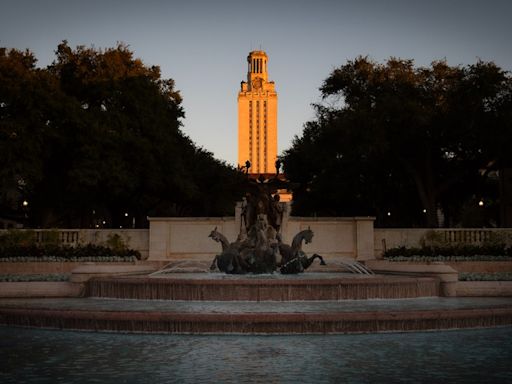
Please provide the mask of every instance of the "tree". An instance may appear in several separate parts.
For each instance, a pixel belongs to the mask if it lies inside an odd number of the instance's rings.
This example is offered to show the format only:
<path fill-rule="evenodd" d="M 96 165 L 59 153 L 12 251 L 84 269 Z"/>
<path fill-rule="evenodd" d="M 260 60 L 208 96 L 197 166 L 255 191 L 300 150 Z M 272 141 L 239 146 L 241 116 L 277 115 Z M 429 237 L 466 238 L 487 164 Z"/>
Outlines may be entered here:
<path fill-rule="evenodd" d="M 325 101 L 325 105 L 316 105 L 317 120 L 306 124 L 302 137 L 296 137 L 291 148 L 284 153 L 286 171 L 291 180 L 300 181 L 303 187 L 294 193 L 295 209 L 304 213 L 332 211 L 337 214 L 375 214 L 382 225 L 421 225 L 424 215 L 428 226 L 436 226 L 440 209 L 453 221 L 459 213 L 463 203 L 478 191 L 485 180 L 482 171 L 492 162 L 504 163 L 509 154 L 503 144 L 510 141 L 510 124 L 505 116 L 510 116 L 510 93 L 512 81 L 509 75 L 494 64 L 481 62 L 465 67 L 450 67 L 443 61 L 435 62 L 428 68 L 415 68 L 412 60 L 391 59 L 385 64 L 378 64 L 365 57 L 360 57 L 334 70 L 320 88 Z"/>
<path fill-rule="evenodd" d="M 21 112 L 9 115 L 15 125 L 22 129 L 32 128 L 31 144 L 38 149 L 24 152 L 32 163 L 25 166 L 22 179 L 30 180 L 30 217 L 33 225 L 46 227 L 51 226 L 85 227 L 98 226 L 131 226 L 134 217 L 137 226 L 147 225 L 146 216 L 211 215 L 222 215 L 232 211 L 235 202 L 241 195 L 241 174 L 194 144 L 181 130 L 181 121 L 184 117 L 180 94 L 175 89 L 173 79 L 161 79 L 159 66 L 148 67 L 123 44 L 104 50 L 80 46 L 72 50 L 65 40 L 57 48 L 55 61 L 47 69 L 36 69 L 29 59 L 27 70 L 33 78 L 34 92 L 14 79 L 9 95 L 15 102 L 3 102 Z M 18 87 L 34 101 L 21 111 L 22 102 L 14 96 Z M 23 150 L 5 142 L 14 159 L 23 158 Z M 34 123 L 29 125 L 24 116 L 34 116 Z M 218 186 L 211 181 L 216 178 L 222 183 Z M 39 87 L 46 92 L 39 96 Z M 8 166 L 11 175 L 17 172 Z"/>
<path fill-rule="evenodd" d="M 53 85 L 51 81 L 44 72 L 36 69 L 36 59 L 31 52 L 12 49 L 0 48 L 0 164 L 0 206 L 2 217 L 17 220 L 23 219 L 22 203 L 31 193 L 35 187 L 42 179 L 43 165 L 41 160 L 44 149 L 42 145 L 45 127 L 45 113 L 48 103 L 48 96 L 52 93 Z"/>

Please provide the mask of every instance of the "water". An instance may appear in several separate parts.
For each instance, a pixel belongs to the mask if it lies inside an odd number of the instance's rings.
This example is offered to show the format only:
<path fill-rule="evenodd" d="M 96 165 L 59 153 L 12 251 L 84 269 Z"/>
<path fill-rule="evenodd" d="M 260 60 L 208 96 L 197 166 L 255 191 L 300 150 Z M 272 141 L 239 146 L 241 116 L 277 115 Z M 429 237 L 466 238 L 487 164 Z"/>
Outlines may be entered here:
<path fill-rule="evenodd" d="M 512 383 L 512 328 L 505 328 L 436 332 L 385 334 L 306 336 L 195 336 L 111 334 L 0 327 L 0 383 L 246 383 L 387 383 L 391 382 L 418 383 Z"/>

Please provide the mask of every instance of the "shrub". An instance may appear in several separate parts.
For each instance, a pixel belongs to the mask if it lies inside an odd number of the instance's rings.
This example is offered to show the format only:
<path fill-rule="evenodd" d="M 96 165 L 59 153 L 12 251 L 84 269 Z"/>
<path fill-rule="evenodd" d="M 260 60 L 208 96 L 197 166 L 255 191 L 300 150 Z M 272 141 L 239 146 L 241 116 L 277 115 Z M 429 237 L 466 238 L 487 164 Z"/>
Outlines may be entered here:
<path fill-rule="evenodd" d="M 442 247 L 447 245 L 444 235 L 445 234 L 441 232 L 437 232 L 433 230 L 429 230 L 424 234 L 420 240 L 420 244 L 422 248 L 435 247 Z"/>
<path fill-rule="evenodd" d="M 121 253 L 127 252 L 128 248 L 125 242 L 122 237 L 118 234 L 109 234 L 106 243 L 106 245 L 116 253 Z"/>
<path fill-rule="evenodd" d="M 512 272 L 498 272 L 496 273 L 459 273 L 459 281 L 512 281 Z"/>
<path fill-rule="evenodd" d="M 5 233 L 0 235 L 0 247 L 30 247 L 36 245 L 36 233 L 31 230 L 21 231 L 14 229 L 10 229 Z"/>
<path fill-rule="evenodd" d="M 427 246 L 424 246 L 420 248 L 407 248 L 403 246 L 389 249 L 384 252 L 383 257 L 391 260 L 399 258 L 404 259 L 414 257 L 428 257 L 433 261 L 440 258 L 447 258 L 460 257 L 478 259 L 485 257 L 508 258 L 512 257 L 512 247 L 507 248 L 504 243 L 499 243 L 489 242 L 481 245 L 467 244 Z"/>
<path fill-rule="evenodd" d="M 114 261 L 130 261 L 135 258 L 140 259 L 141 255 L 139 251 L 128 248 L 121 237 L 118 234 L 109 236 L 106 246 L 90 244 L 82 245 L 78 245 L 75 247 L 60 244 L 58 231 L 45 231 L 41 243 L 36 243 L 35 231 L 27 231 L 11 230 L 0 236 L 0 259 L 27 258 L 36 259 L 45 257 L 46 259 L 53 258 L 57 261 L 70 260 L 74 260 L 86 258 L 110 258 L 115 257 Z"/>
<path fill-rule="evenodd" d="M 59 281 L 69 281 L 69 275 L 63 274 L 45 274 L 21 275 L 17 275 L 7 274 L 5 275 L 0 275 L 0 282 L 23 282 L 46 281 L 52 281 L 50 282 Z"/>
<path fill-rule="evenodd" d="M 48 246 L 53 246 L 57 247 L 61 244 L 58 230 L 53 229 L 53 230 L 41 232 L 41 243 Z"/>

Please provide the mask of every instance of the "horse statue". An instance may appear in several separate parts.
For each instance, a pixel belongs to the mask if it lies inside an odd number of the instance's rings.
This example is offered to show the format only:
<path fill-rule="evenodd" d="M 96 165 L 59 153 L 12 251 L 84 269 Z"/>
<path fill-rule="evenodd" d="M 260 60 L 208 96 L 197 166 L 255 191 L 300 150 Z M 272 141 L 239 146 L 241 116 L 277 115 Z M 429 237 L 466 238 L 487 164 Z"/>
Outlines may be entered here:
<path fill-rule="evenodd" d="M 221 271 L 230 274 L 243 274 L 248 267 L 248 265 L 240 254 L 240 249 L 243 242 L 240 240 L 230 244 L 226 237 L 218 231 L 216 226 L 215 228 L 209 235 L 213 240 L 220 243 L 222 247 L 222 252 L 220 255 L 216 255 L 209 269 L 213 271 L 217 268 Z"/>
<path fill-rule="evenodd" d="M 322 256 L 315 254 L 309 258 L 302 250 L 302 244 L 303 240 L 306 244 L 311 243 L 314 234 L 312 230 L 309 228 L 302 231 L 295 235 L 291 246 L 283 243 L 279 244 L 279 250 L 282 257 L 280 265 L 280 270 L 281 274 L 294 274 L 301 273 L 311 265 L 316 258 L 320 259 L 320 265 L 326 265 L 326 264 Z"/>
<path fill-rule="evenodd" d="M 294 238 L 291 245 L 282 243 L 281 238 L 272 226 L 268 225 L 266 215 L 260 214 L 254 225 L 250 229 L 246 236 L 241 233 L 236 242 L 230 243 L 226 237 L 215 228 L 208 236 L 215 241 L 220 243 L 222 247 L 222 254 L 216 255 L 209 270 L 217 269 L 228 274 L 260 273 L 273 273 L 278 267 L 282 274 L 294 274 L 301 273 L 311 265 L 315 259 L 319 259 L 321 265 L 326 265 L 323 257 L 317 254 L 309 257 L 302 251 L 302 243 L 311 243 L 313 236 L 313 231 L 309 228 L 298 233 Z"/>
<path fill-rule="evenodd" d="M 212 230 L 208 236 L 209 237 L 213 239 L 215 241 L 221 243 L 222 249 L 224 251 L 228 249 L 230 245 L 229 241 L 227 239 L 223 234 L 218 231 L 217 232 L 217 227 L 215 227 L 214 230 Z"/>

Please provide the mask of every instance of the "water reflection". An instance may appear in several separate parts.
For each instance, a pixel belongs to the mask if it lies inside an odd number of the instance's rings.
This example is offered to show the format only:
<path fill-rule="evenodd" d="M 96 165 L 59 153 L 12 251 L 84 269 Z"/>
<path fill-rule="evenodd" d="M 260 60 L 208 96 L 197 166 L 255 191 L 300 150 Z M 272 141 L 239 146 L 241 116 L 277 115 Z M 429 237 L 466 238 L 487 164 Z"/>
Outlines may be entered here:
<path fill-rule="evenodd" d="M 5 383 L 84 383 L 241 383 L 334 383 L 343 382 L 366 383 L 398 381 L 411 382 L 488 382 L 499 383 L 512 382 L 512 328 L 439 332 L 387 334 L 316 336 L 205 336 L 135 335 L 39 330 L 15 328 L 0 328 L 0 357 L 1 365 L 0 382 Z"/>

